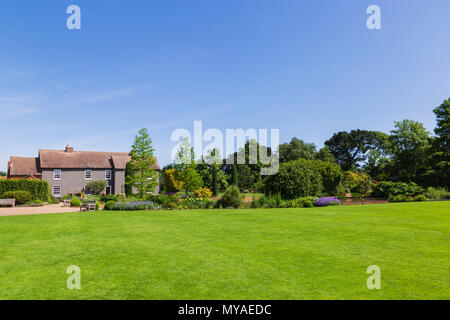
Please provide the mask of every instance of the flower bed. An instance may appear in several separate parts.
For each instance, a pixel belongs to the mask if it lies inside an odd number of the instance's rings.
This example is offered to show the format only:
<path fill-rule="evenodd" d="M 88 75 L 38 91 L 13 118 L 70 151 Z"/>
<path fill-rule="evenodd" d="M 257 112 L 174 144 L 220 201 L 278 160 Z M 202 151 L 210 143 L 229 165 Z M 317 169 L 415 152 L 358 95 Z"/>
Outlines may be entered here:
<path fill-rule="evenodd" d="M 144 210 L 161 209 L 161 207 L 153 202 L 151 201 L 137 201 L 133 202 L 119 202 L 114 204 L 111 208 L 112 210 L 121 211 L 127 211 Z"/>
<path fill-rule="evenodd" d="M 314 205 L 314 206 L 319 207 L 332 206 L 336 206 L 341 205 L 341 201 L 339 199 L 335 198 L 330 198 L 325 197 L 315 200 Z"/>

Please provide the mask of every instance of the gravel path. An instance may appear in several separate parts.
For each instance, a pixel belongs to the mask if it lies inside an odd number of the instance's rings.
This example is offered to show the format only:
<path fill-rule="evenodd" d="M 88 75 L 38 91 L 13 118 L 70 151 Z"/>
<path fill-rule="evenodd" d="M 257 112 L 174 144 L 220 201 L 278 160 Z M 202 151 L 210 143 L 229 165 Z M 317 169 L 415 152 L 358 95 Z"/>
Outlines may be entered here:
<path fill-rule="evenodd" d="M 77 207 L 63 207 L 62 204 L 51 204 L 53 205 L 48 205 L 40 207 L 14 207 L 16 208 L 8 207 L 0 207 L 0 216 L 7 216 L 24 215 L 43 214 L 60 213 L 73 212 L 77 212 L 81 210 Z"/>

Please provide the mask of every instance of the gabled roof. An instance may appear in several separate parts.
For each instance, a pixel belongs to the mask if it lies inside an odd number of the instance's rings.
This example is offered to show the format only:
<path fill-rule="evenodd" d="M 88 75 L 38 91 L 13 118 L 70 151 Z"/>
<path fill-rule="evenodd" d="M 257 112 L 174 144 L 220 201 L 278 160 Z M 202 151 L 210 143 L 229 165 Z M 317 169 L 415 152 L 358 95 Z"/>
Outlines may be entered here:
<path fill-rule="evenodd" d="M 128 156 L 112 156 L 112 160 L 114 168 L 117 169 L 126 169 L 126 165 L 131 159 L 131 157 L 127 155 Z"/>
<path fill-rule="evenodd" d="M 25 157 L 11 157 L 8 166 L 8 176 L 41 176 L 41 173 L 39 171 L 39 162 L 37 158 Z"/>
<path fill-rule="evenodd" d="M 109 152 L 87 151 L 73 151 L 73 148 L 69 148 L 70 151 L 64 150 L 39 150 L 39 167 L 43 169 L 114 169 L 126 169 L 126 164 L 132 159 L 126 152 Z M 155 163 L 154 168 L 159 171 L 160 167 L 155 156 Z"/>
<path fill-rule="evenodd" d="M 98 169 L 113 169 L 112 156 L 123 157 L 127 157 L 129 154 L 122 152 L 108 152 L 86 151 L 75 151 L 69 152 L 62 150 L 39 150 L 40 168 L 60 168 L 83 169 L 87 168 Z"/>

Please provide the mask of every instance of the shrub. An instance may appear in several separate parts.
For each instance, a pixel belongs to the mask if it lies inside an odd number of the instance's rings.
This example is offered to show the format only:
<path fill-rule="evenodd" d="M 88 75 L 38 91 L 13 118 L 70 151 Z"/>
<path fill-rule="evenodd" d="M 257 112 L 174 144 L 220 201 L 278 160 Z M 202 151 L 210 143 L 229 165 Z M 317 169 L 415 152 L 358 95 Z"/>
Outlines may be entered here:
<path fill-rule="evenodd" d="M 401 195 L 390 195 L 388 199 L 388 202 L 407 202 L 412 200 L 414 198 L 409 198 L 408 196 L 400 194 Z"/>
<path fill-rule="evenodd" d="M 360 172 L 362 173 L 351 171 L 347 171 L 344 173 L 344 177 L 343 182 L 348 191 L 353 192 L 361 193 L 365 194 L 371 191 L 371 187 L 372 185 L 368 175 L 366 173 Z"/>
<path fill-rule="evenodd" d="M 425 195 L 428 199 L 435 200 L 443 200 L 449 198 L 449 194 L 446 188 L 438 188 L 430 187 L 426 189 Z"/>
<path fill-rule="evenodd" d="M 314 162 L 319 160 L 313 160 L 297 159 L 299 160 L 290 161 L 285 163 L 281 163 L 277 174 L 269 176 L 266 181 L 266 194 L 281 194 L 282 199 L 295 199 L 300 197 L 321 195 L 324 191 L 324 187 L 322 181 L 322 177 Z"/>
<path fill-rule="evenodd" d="M 282 200 L 280 195 L 278 193 L 278 195 L 266 197 L 263 195 L 258 198 L 253 197 L 253 201 L 250 205 L 251 208 L 280 208 L 282 204 L 283 200 Z"/>
<path fill-rule="evenodd" d="M 104 207 L 104 210 L 113 210 L 113 206 L 117 203 L 113 200 L 108 200 L 110 201 L 107 201 Z"/>
<path fill-rule="evenodd" d="M 175 169 L 172 168 L 165 171 L 164 177 L 165 187 L 167 192 L 176 192 L 180 191 L 183 186 L 183 182 L 176 179 L 175 176 Z"/>
<path fill-rule="evenodd" d="M 211 198 L 212 196 L 212 192 L 209 188 L 205 187 L 203 187 L 195 190 L 194 192 L 197 198 Z"/>
<path fill-rule="evenodd" d="M 119 197 L 115 195 L 110 194 L 108 195 L 102 195 L 99 199 L 100 202 L 105 203 L 109 202 L 110 201 L 118 202 L 118 199 Z"/>
<path fill-rule="evenodd" d="M 104 191 L 107 185 L 107 181 L 105 180 L 95 180 L 88 183 L 87 182 L 86 188 L 93 193 L 93 194 L 98 195 Z"/>
<path fill-rule="evenodd" d="M 333 206 L 337 206 L 341 205 L 341 201 L 339 199 L 333 198 L 329 198 L 323 197 L 325 198 L 321 198 L 317 199 L 314 203 L 314 206 L 318 207 Z"/>
<path fill-rule="evenodd" d="M 202 198 L 187 198 L 179 202 L 178 207 L 178 208 L 185 209 L 207 209 L 214 208 L 216 204 L 216 201 L 208 199 Z"/>
<path fill-rule="evenodd" d="M 334 163 L 330 162 L 315 160 L 310 160 L 309 162 L 311 166 L 315 171 L 319 173 L 322 179 L 323 189 L 324 187 L 324 193 L 329 195 L 334 194 L 338 191 L 338 187 L 339 187 L 344 177 L 344 174 L 340 166 Z"/>
<path fill-rule="evenodd" d="M 70 203 L 71 207 L 79 207 L 81 204 L 81 202 L 79 198 L 77 197 L 72 197 Z"/>
<path fill-rule="evenodd" d="M 58 199 L 52 195 L 50 198 L 50 199 L 49 203 L 53 204 L 57 204 L 59 203 L 59 199 Z"/>
<path fill-rule="evenodd" d="M 14 191 L 9 191 L 2 194 L 1 198 L 6 199 L 15 199 L 17 205 L 21 205 L 24 204 L 29 201 L 32 200 L 32 196 L 30 192 L 22 190 L 18 190 Z"/>
<path fill-rule="evenodd" d="M 426 196 L 424 195 L 419 195 L 415 197 L 414 200 L 415 201 L 426 201 L 428 200 Z"/>
<path fill-rule="evenodd" d="M 423 193 L 424 189 L 416 184 L 412 182 L 409 183 L 401 182 L 383 181 L 374 187 L 372 195 L 376 197 L 385 197 L 400 195 L 411 196 L 415 196 Z"/>
<path fill-rule="evenodd" d="M 63 200 L 67 200 L 72 199 L 73 195 L 69 194 L 66 195 L 61 198 Z"/>
<path fill-rule="evenodd" d="M 305 197 L 299 198 L 292 200 L 291 207 L 294 208 L 300 208 L 305 207 L 305 202 L 310 202 L 312 203 L 318 198 L 310 196 L 309 197 Z"/>
<path fill-rule="evenodd" d="M 31 206 L 35 207 L 39 206 L 43 206 L 43 202 L 40 200 L 34 200 L 33 202 L 32 200 Z"/>
<path fill-rule="evenodd" d="M 242 202 L 242 197 L 240 191 L 238 187 L 234 185 L 230 185 L 226 190 L 221 200 L 221 205 L 226 208 L 231 207 L 235 208 L 239 208 Z"/>
<path fill-rule="evenodd" d="M 36 200 L 47 201 L 51 195 L 50 188 L 48 182 L 43 180 L 37 180 L 17 179 L 0 180 L 0 195 L 6 192 L 11 191 L 16 191 L 20 190 L 27 191 L 31 194 L 32 200 Z"/>
<path fill-rule="evenodd" d="M 313 202 L 310 200 L 305 200 L 303 204 L 303 207 L 308 208 L 313 207 Z"/>

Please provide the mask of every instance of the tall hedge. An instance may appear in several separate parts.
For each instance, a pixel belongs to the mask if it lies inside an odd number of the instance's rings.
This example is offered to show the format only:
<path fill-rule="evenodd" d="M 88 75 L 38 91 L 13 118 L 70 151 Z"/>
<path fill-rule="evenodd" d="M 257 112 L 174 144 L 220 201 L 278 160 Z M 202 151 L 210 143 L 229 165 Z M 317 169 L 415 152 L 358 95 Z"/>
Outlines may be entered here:
<path fill-rule="evenodd" d="M 9 191 L 13 191 L 22 190 L 30 192 L 32 196 L 32 200 L 48 201 L 51 196 L 50 187 L 47 181 L 38 180 L 16 179 L 10 179 L 6 180 L 0 180 L 0 195 L 4 193 Z"/>
<path fill-rule="evenodd" d="M 314 170 L 309 161 L 304 159 L 295 160 L 280 164 L 279 172 L 275 175 L 269 176 L 266 181 L 266 194 L 271 195 L 280 194 L 283 199 L 292 199 L 309 196 L 318 196 L 322 194 L 324 189 L 321 175 Z"/>
<path fill-rule="evenodd" d="M 280 194 L 283 199 L 294 199 L 302 197 L 313 196 L 331 195 L 335 192 L 343 177 L 343 173 L 339 166 L 335 164 L 318 160 L 311 160 L 299 159 L 297 160 L 281 163 L 278 174 L 267 177 L 265 192 L 270 195 Z"/>

